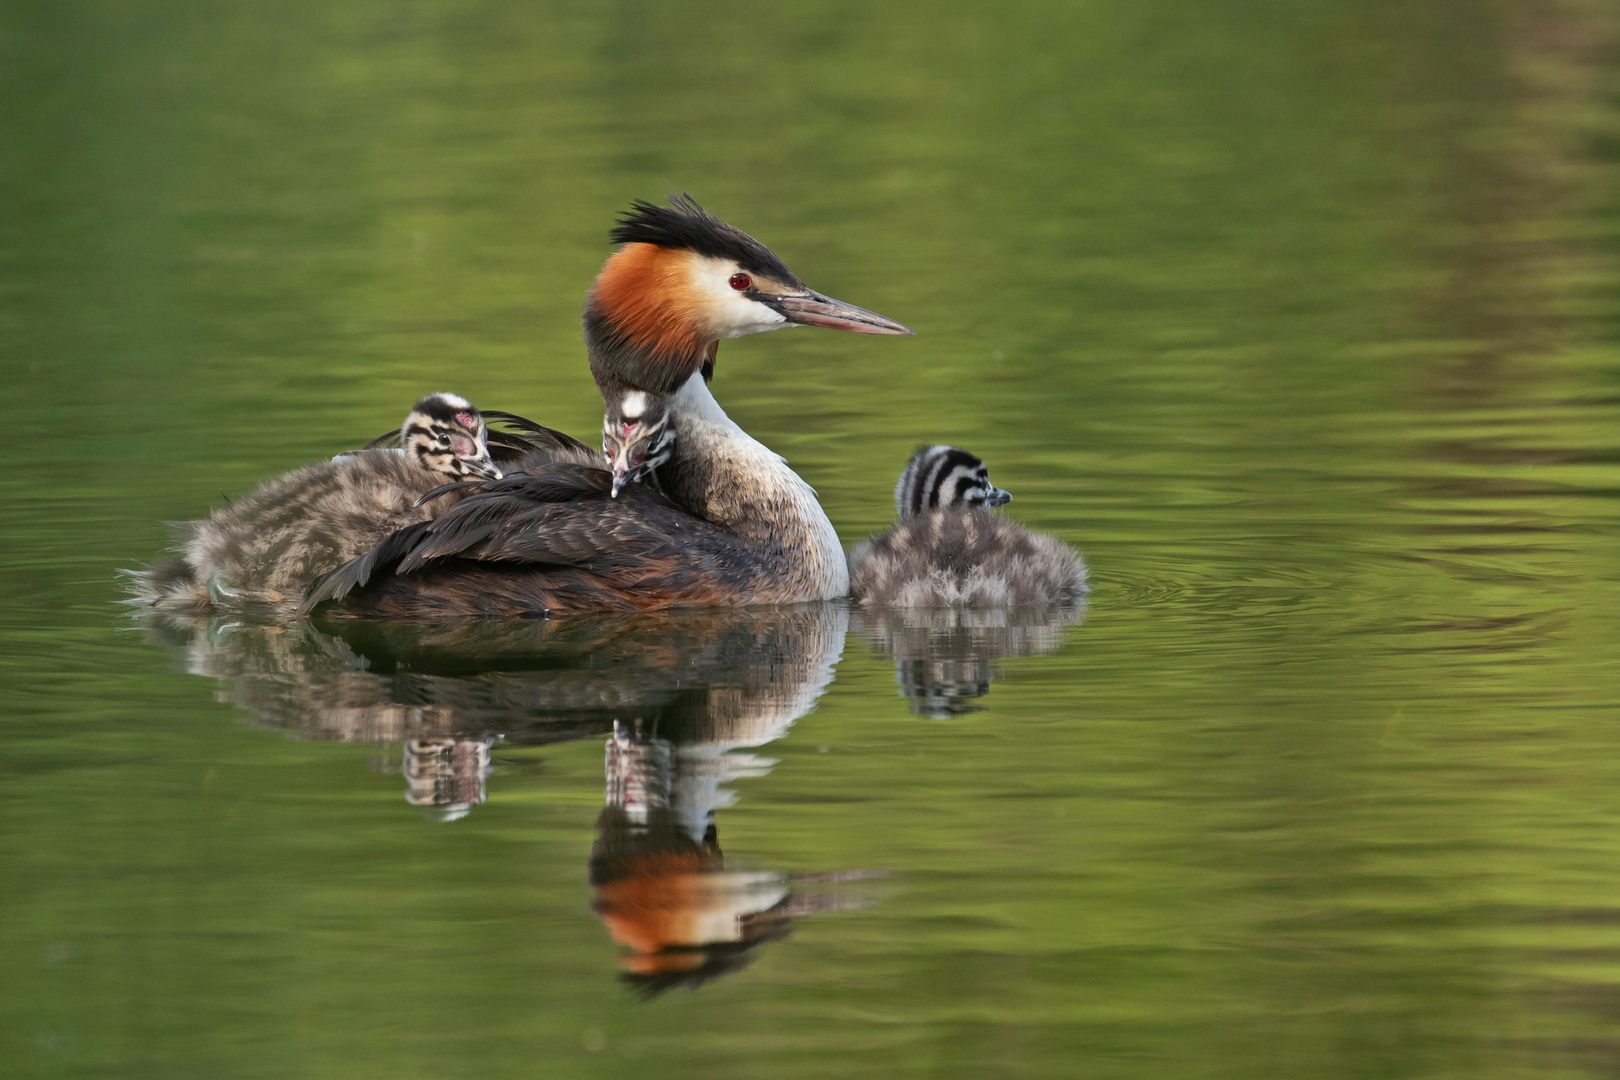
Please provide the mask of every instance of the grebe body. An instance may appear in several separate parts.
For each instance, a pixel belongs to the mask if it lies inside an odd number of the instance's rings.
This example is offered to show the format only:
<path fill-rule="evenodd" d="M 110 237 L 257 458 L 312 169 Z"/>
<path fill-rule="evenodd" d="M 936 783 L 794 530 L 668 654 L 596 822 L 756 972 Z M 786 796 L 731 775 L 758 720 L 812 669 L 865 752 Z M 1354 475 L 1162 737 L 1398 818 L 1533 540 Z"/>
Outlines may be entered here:
<path fill-rule="evenodd" d="M 620 404 L 610 403 L 603 433 L 610 469 L 554 461 L 513 472 L 497 481 L 456 485 L 460 500 L 433 518 L 395 532 L 370 552 L 315 582 L 304 600 L 303 611 L 337 600 L 323 610 L 328 616 L 431 619 L 473 616 L 509 618 L 693 606 L 736 606 L 834 599 L 848 594 L 848 569 L 836 534 L 810 488 L 783 461 L 731 421 L 711 396 L 700 372 L 669 398 L 642 391 L 623 392 L 680 429 L 671 439 L 667 422 L 641 422 L 624 440 Z M 657 477 L 667 495 L 639 480 L 660 463 Z"/>

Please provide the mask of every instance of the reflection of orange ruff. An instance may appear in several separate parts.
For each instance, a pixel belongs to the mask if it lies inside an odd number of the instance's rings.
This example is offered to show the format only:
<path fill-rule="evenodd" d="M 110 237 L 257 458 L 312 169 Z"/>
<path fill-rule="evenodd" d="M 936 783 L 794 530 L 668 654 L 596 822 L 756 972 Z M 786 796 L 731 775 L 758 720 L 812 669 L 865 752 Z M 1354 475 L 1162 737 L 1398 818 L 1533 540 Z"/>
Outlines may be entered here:
<path fill-rule="evenodd" d="M 633 974 L 646 976 L 698 971 L 711 959 L 702 950 L 676 950 L 652 954 L 639 954 L 623 957 L 620 961 L 620 967 Z"/>
<path fill-rule="evenodd" d="M 780 904 L 790 894 L 786 877 L 779 873 L 705 870 L 698 865 L 711 859 L 696 854 L 660 855 L 636 861 L 639 873 L 594 887 L 595 907 L 615 941 L 643 955 L 630 961 L 633 970 L 670 970 L 664 958 L 651 962 L 652 955 L 671 949 L 696 949 L 712 945 L 744 942 L 752 937 L 747 918 Z M 668 958 L 680 969 L 680 960 Z"/>

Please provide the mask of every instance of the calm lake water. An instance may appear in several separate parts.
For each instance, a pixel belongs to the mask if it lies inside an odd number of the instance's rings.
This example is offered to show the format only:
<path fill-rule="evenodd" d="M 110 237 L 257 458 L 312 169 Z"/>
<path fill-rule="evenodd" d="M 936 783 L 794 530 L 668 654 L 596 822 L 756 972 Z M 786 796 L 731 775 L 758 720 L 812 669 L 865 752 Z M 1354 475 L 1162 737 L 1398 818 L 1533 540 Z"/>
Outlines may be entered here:
<path fill-rule="evenodd" d="M 0 374 L 11 456 L 0 485 L 0 1073 L 33 1077 L 1583 1077 L 1620 1069 L 1620 222 L 1620 12 L 1593 0 L 850 3 L 722 9 L 676 2 L 23 0 L 0 9 Z M 578 308 L 619 208 L 679 188 L 769 243 L 812 286 L 909 323 L 917 337 L 885 340 L 803 330 L 726 344 L 714 389 L 735 418 L 801 469 L 849 543 L 887 522 L 894 474 L 919 441 L 954 440 L 987 457 L 1016 517 L 1084 550 L 1096 585 L 1083 612 L 894 617 L 829 608 L 475 627 L 154 625 L 121 609 L 115 570 L 152 559 L 174 521 L 395 425 L 420 392 L 443 389 L 587 434 L 601 415 L 579 345 Z"/>

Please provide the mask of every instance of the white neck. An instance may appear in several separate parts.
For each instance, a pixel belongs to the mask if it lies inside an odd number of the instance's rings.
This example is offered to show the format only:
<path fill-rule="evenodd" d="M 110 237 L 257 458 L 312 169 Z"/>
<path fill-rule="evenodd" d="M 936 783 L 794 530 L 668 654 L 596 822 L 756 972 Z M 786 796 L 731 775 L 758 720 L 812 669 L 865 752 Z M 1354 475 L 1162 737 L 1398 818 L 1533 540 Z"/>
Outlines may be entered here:
<path fill-rule="evenodd" d="M 701 374 L 695 374 L 668 401 L 677 434 L 674 458 L 666 469 L 671 495 L 702 517 L 751 543 L 760 553 L 776 582 L 766 584 L 759 599 L 764 603 L 834 599 L 848 594 L 848 568 L 837 534 L 810 487 L 776 454 L 742 430 L 716 402 Z"/>

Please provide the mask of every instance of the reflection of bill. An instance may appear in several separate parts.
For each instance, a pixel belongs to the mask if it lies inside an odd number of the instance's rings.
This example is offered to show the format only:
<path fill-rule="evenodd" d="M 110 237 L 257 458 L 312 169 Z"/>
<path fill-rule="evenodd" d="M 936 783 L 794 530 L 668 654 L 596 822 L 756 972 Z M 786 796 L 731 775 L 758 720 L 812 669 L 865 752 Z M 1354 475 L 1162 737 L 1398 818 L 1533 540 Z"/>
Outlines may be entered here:
<path fill-rule="evenodd" d="M 1080 603 L 1053 607 L 988 609 L 859 609 L 855 627 L 879 649 L 893 659 L 901 695 L 911 699 L 912 712 L 940 720 L 980 710 L 974 700 L 988 694 L 996 660 L 1053 652 L 1062 643 L 1064 629 L 1084 617 L 1084 604 Z"/>
<path fill-rule="evenodd" d="M 726 870 L 713 812 L 731 801 L 722 783 L 744 775 L 759 775 L 773 763 L 750 754 L 730 754 L 716 744 L 681 745 L 617 724 L 606 748 L 606 800 L 589 866 L 594 908 L 616 942 L 632 951 L 621 960 L 626 980 L 650 997 L 676 986 L 691 988 L 747 965 L 756 946 L 786 935 L 793 920 L 809 914 L 861 907 L 874 901 L 851 892 L 843 883 L 876 876 L 870 872 L 794 875 L 772 871 Z"/>

